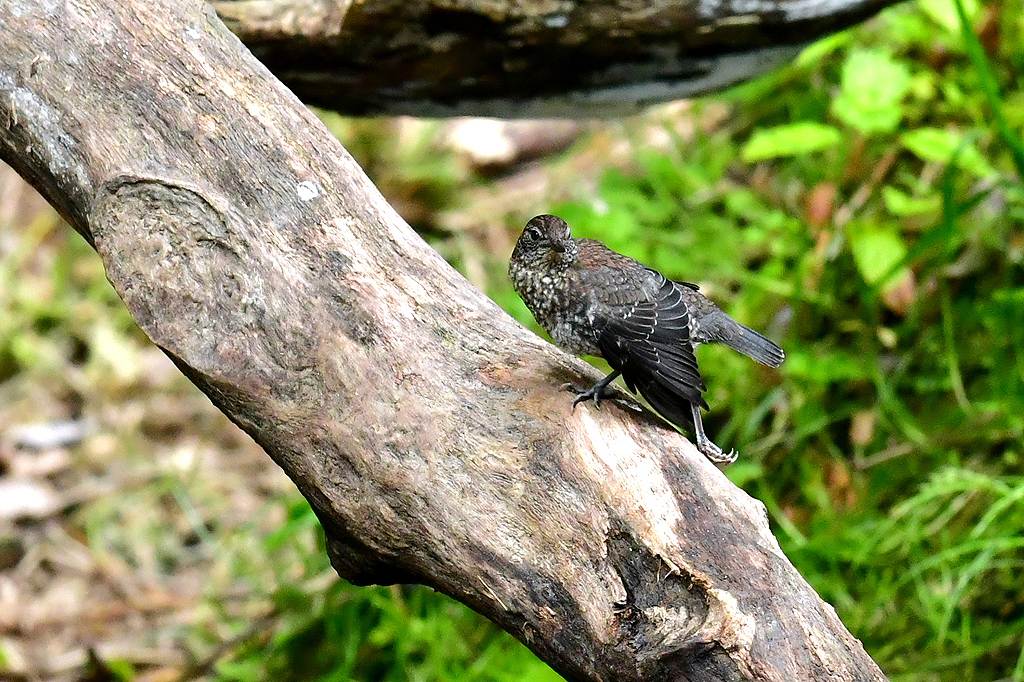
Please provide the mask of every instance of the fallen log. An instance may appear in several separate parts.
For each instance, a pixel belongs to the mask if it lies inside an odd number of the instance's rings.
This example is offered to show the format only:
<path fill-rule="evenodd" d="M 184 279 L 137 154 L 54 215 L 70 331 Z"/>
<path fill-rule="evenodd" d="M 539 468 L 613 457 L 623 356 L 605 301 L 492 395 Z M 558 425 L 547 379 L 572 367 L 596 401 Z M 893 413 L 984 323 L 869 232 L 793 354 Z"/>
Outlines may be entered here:
<path fill-rule="evenodd" d="M 811 41 L 867 18 L 895 0 L 618 0 L 376 0 L 368 3 L 349 0 L 212 0 L 222 19 L 284 83 L 306 102 L 350 114 L 475 115 L 502 117 L 604 117 L 631 114 L 649 105 L 709 92 L 760 74 L 786 62 Z"/>

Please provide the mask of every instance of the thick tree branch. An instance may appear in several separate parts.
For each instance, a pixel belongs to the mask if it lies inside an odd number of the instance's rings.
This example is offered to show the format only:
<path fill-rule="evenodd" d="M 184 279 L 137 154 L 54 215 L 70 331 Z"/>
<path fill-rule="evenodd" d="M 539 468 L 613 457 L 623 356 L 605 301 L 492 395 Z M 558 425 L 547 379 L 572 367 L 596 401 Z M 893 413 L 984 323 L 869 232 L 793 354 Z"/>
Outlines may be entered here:
<path fill-rule="evenodd" d="M 357 583 L 422 582 L 465 602 L 515 635 L 567 677 L 584 680 L 880 680 L 880 670 L 787 561 L 769 530 L 764 507 L 733 486 L 682 437 L 645 415 L 614 407 L 575 410 L 557 385 L 593 371 L 530 334 L 466 282 L 406 226 L 321 123 L 251 55 L 199 0 L 6 0 L 0 7 L 0 156 L 27 177 L 97 249 L 110 279 L 140 326 L 221 409 L 258 441 L 306 495 L 327 531 L 333 563 L 341 575 Z"/>
<path fill-rule="evenodd" d="M 808 42 L 866 18 L 895 0 L 373 0 L 212 0 L 224 21 L 284 83 L 306 102 L 352 114 L 395 113 L 434 116 L 472 114 L 502 117 L 529 116 L 606 116 L 630 113 L 651 104 L 708 92 L 764 72 L 789 60 Z"/>

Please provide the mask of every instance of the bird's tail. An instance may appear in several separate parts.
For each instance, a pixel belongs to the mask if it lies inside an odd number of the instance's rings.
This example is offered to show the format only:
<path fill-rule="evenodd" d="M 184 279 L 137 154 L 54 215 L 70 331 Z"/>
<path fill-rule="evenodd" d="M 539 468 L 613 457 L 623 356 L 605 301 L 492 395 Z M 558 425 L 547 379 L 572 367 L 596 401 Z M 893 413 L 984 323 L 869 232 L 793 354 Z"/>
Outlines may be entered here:
<path fill-rule="evenodd" d="M 730 319 L 731 325 L 730 333 L 721 335 L 720 341 L 737 351 L 766 366 L 776 368 L 780 366 L 786 357 L 783 349 L 769 339 L 757 332 L 735 321 Z"/>

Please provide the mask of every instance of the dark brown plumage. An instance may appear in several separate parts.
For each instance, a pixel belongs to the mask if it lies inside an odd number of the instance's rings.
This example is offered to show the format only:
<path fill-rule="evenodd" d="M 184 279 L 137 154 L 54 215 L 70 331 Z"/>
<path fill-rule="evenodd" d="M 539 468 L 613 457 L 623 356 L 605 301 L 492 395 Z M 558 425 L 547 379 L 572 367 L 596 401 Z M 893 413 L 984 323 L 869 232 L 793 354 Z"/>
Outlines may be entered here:
<path fill-rule="evenodd" d="M 696 285 L 669 280 L 656 271 L 593 240 L 572 238 L 568 224 L 554 215 L 541 215 L 530 220 L 518 241 L 510 261 L 509 274 L 515 288 L 538 321 L 561 347 L 573 353 L 603 356 L 614 371 L 590 389 L 578 392 L 573 405 L 590 398 L 598 405 L 608 385 L 620 374 L 630 390 L 641 394 L 660 415 L 677 426 L 692 424 L 699 450 L 717 464 L 735 461 L 736 452 L 725 453 L 705 435 L 699 409 L 708 407 L 701 394 L 706 390 L 693 350 L 700 343 L 721 342 L 767 366 L 778 367 L 785 358 L 782 349 L 758 333 L 736 322 L 700 293 Z"/>

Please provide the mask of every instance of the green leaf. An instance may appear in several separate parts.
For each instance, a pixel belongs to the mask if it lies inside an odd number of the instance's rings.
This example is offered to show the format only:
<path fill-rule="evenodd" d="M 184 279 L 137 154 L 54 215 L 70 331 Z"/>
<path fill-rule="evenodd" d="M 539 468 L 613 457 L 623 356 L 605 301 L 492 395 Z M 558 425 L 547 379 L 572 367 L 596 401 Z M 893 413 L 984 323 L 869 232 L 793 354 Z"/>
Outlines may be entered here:
<path fill-rule="evenodd" d="M 973 144 L 961 133 L 950 130 L 926 127 L 907 132 L 901 138 L 902 145 L 923 160 L 946 164 L 951 162 L 958 149 L 960 150 L 956 160 L 957 166 L 979 177 L 988 177 L 996 172 Z"/>
<path fill-rule="evenodd" d="M 757 130 L 743 147 L 741 155 L 744 162 L 754 162 L 773 158 L 799 155 L 818 151 L 838 145 L 842 138 L 840 132 L 832 126 L 810 121 L 804 121 Z"/>
<path fill-rule="evenodd" d="M 266 673 L 265 662 L 258 659 L 248 659 L 243 661 L 220 660 L 215 665 L 215 669 L 220 679 L 240 682 L 259 679 Z"/>
<path fill-rule="evenodd" d="M 121 659 L 109 659 L 103 662 L 107 669 L 115 679 L 124 682 L 130 682 L 136 678 L 136 672 L 133 663 L 129 661 Z"/>
<path fill-rule="evenodd" d="M 891 214 L 900 217 L 917 215 L 936 212 L 941 209 L 941 197 L 934 195 L 922 197 L 913 197 L 891 186 L 884 186 L 882 190 L 882 197 L 885 205 Z"/>
<path fill-rule="evenodd" d="M 893 269 L 906 257 L 907 249 L 900 235 L 892 228 L 875 224 L 860 223 L 849 225 L 848 235 L 855 263 L 863 279 L 870 285 L 880 284 L 889 272 L 888 282 L 897 281 L 906 275 L 905 268 Z"/>
<path fill-rule="evenodd" d="M 903 114 L 901 103 L 908 92 L 911 84 L 910 70 L 905 64 L 894 59 L 883 51 L 860 49 L 851 52 L 843 64 L 840 96 L 833 102 L 833 113 L 846 124 L 866 134 L 892 132 L 898 127 Z"/>
<path fill-rule="evenodd" d="M 912 76 L 909 87 L 911 97 L 921 102 L 928 102 L 935 99 L 937 93 L 936 76 L 933 72 L 924 71 L 916 73 Z"/>
<path fill-rule="evenodd" d="M 960 23 L 956 7 L 955 0 L 918 0 L 918 6 L 924 14 L 951 34 L 958 35 L 960 30 Z M 963 4 L 966 15 L 972 20 L 977 17 L 980 7 L 978 0 L 964 0 Z"/>
<path fill-rule="evenodd" d="M 795 65 L 802 68 L 814 67 L 831 54 L 852 42 L 855 33 L 849 29 L 825 37 L 809 45 L 798 54 L 794 61 Z"/>

